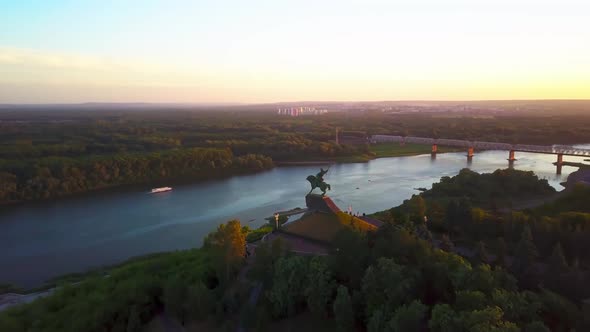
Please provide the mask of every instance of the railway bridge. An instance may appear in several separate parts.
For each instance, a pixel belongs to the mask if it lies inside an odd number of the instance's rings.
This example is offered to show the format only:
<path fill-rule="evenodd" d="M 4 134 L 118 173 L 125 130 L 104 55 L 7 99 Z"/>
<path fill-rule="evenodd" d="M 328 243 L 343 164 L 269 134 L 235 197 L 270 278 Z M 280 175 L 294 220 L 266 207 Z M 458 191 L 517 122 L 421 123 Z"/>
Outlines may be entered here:
<path fill-rule="evenodd" d="M 561 174 L 562 168 L 564 163 L 563 156 L 575 156 L 590 157 L 590 149 L 584 149 L 566 145 L 552 145 L 548 146 L 538 145 L 514 144 L 495 142 L 475 141 L 451 139 L 418 137 L 408 136 L 380 135 L 374 135 L 369 139 L 372 143 L 395 142 L 402 144 L 408 143 L 428 145 L 432 146 L 431 154 L 434 159 L 438 151 L 438 146 L 460 147 L 467 149 L 467 158 L 470 162 L 474 156 L 475 150 L 503 150 L 508 151 L 508 156 L 509 166 L 512 166 L 516 160 L 515 156 L 515 152 L 523 152 L 549 154 L 553 154 L 557 156 L 555 164 L 557 168 L 557 174 Z"/>

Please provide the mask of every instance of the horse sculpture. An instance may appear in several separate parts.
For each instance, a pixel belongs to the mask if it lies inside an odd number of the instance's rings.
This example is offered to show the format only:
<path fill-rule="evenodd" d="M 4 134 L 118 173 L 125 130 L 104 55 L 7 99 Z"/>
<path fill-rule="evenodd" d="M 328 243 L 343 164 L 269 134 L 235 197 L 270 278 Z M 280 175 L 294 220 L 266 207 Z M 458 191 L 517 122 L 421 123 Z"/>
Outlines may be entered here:
<path fill-rule="evenodd" d="M 322 192 L 322 196 L 326 195 L 326 190 L 331 190 L 331 186 L 325 182 L 324 181 L 323 176 L 328 172 L 329 168 L 327 170 L 323 170 L 323 168 L 321 168 L 320 172 L 315 175 L 310 175 L 307 177 L 307 181 L 309 181 L 311 185 L 311 189 L 309 193 L 310 195 L 315 188 L 319 188 Z"/>

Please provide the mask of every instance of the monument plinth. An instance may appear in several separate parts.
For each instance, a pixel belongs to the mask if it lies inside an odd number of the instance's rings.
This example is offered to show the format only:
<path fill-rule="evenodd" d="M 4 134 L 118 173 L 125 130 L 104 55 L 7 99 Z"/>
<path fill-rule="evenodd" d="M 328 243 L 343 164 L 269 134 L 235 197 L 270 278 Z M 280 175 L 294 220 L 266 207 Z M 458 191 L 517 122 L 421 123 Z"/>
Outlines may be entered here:
<path fill-rule="evenodd" d="M 316 194 L 307 194 L 306 197 L 306 205 L 309 211 L 312 211 L 328 213 L 335 213 L 342 212 L 337 206 L 331 199 L 330 197 L 322 195 Z"/>

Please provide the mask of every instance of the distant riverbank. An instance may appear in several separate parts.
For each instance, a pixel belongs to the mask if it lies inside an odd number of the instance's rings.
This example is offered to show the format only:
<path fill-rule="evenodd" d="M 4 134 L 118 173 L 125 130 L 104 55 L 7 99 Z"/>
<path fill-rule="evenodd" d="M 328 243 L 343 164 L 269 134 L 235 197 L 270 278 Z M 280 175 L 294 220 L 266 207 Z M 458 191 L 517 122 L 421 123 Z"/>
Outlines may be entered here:
<path fill-rule="evenodd" d="M 339 157 L 335 157 L 324 160 L 313 159 L 311 160 L 305 160 L 304 158 L 292 160 L 282 160 L 274 161 L 272 166 L 258 169 L 241 169 L 235 168 L 222 170 L 208 171 L 204 171 L 200 174 L 186 175 L 177 177 L 171 176 L 163 176 L 158 179 L 153 179 L 146 181 L 141 181 L 134 183 L 119 183 L 105 184 L 99 187 L 68 193 L 64 193 L 54 196 L 43 198 L 8 201 L 0 201 L 0 213 L 9 206 L 45 202 L 50 202 L 81 197 L 89 197 L 116 192 L 125 192 L 141 190 L 149 191 L 152 188 L 156 187 L 195 184 L 213 180 L 221 180 L 233 177 L 263 172 L 271 168 L 285 166 L 317 166 L 334 164 L 339 163 L 365 163 L 378 158 L 413 156 L 425 154 L 430 154 L 430 146 L 414 144 L 409 144 L 401 145 L 398 143 L 380 143 L 369 146 L 370 153 L 351 156 Z M 460 151 L 460 149 L 444 147 L 439 147 L 439 153 L 453 152 Z"/>
<path fill-rule="evenodd" d="M 568 177 L 566 182 L 563 184 L 566 188 L 566 190 L 571 190 L 576 184 L 581 183 L 588 185 L 590 185 L 590 168 L 586 167 L 582 167 L 576 171 L 571 173 Z"/>
<path fill-rule="evenodd" d="M 398 143 L 380 143 L 369 145 L 370 154 L 361 154 L 352 156 L 332 158 L 324 160 L 306 160 L 284 161 L 274 161 L 277 166 L 317 165 L 325 165 L 337 163 L 358 163 L 367 162 L 379 158 L 402 157 L 422 155 L 431 153 L 431 146 L 416 144 L 406 144 L 402 145 Z M 463 151 L 461 148 L 439 146 L 437 153 L 445 153 Z"/>

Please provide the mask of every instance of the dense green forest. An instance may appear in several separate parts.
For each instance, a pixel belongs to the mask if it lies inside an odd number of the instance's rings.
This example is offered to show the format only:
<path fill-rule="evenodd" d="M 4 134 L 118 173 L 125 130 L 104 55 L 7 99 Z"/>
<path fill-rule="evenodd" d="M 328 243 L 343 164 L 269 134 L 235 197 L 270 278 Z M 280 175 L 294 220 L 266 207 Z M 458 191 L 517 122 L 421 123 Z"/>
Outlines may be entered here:
<path fill-rule="evenodd" d="M 61 287 L 52 295 L 30 304 L 12 308 L 0 313 L 0 331 L 141 331 L 157 315 L 164 312 L 192 331 L 206 322 L 210 330 L 235 330 L 239 325 L 248 331 L 270 331 L 304 319 L 306 328 L 339 331 L 438 331 L 587 331 L 590 327 L 584 300 L 588 298 L 588 240 L 590 220 L 586 203 L 590 195 L 589 187 L 576 187 L 551 202 L 532 209 L 517 211 L 507 208 L 500 200 L 496 205 L 487 203 L 485 199 L 501 193 L 515 198 L 522 187 L 521 198 L 555 195 L 554 190 L 530 172 L 499 170 L 491 174 L 478 174 L 464 169 L 458 176 L 443 179 L 430 190 L 410 198 L 398 207 L 376 214 L 386 224 L 376 231 L 361 232 L 353 228 L 343 229 L 332 242 L 329 256 L 294 256 L 280 240 L 259 243 L 255 256 L 246 264 L 244 245 L 250 234 L 257 238 L 256 233 L 234 220 L 221 226 L 207 237 L 202 249 L 161 254 L 134 260 L 105 272 L 87 277 L 77 284 Z M 257 288 L 261 290 L 256 305 L 251 299 Z M 464 190 L 473 183 L 481 187 L 480 191 Z"/>
<path fill-rule="evenodd" d="M 544 180 L 540 180 L 531 172 L 511 170 L 498 170 L 491 174 L 479 174 L 466 169 L 453 178 L 444 177 L 430 189 L 405 201 L 401 206 L 376 214 L 394 223 L 424 228 L 424 216 L 427 216 L 427 227 L 444 248 L 460 247 L 462 252 L 470 255 L 473 261 L 493 264 L 506 268 L 519 278 L 520 285 L 527 289 L 534 289 L 541 285 L 578 303 L 590 297 L 590 290 L 587 286 L 590 280 L 590 210 L 588 205 L 590 190 L 587 186 L 579 185 L 556 196 L 553 189 Z M 508 206 L 523 199 L 544 197 L 550 197 L 549 202 L 536 207 L 517 211 Z M 433 235 L 425 236 L 432 239 Z"/>
<path fill-rule="evenodd" d="M 250 171 L 257 171 L 272 168 L 273 164 L 271 159 L 262 155 L 250 154 L 235 157 L 230 149 L 198 148 L 185 148 L 158 152 L 117 154 L 112 156 L 70 157 L 46 157 L 29 160 L 15 160 L 2 162 L 0 176 L 0 202 L 56 197 L 119 185 L 154 182 L 160 179 L 205 179 L 224 174 L 238 174 Z"/>
<path fill-rule="evenodd" d="M 157 184 L 170 179 L 194 180 L 268 169 L 276 162 L 325 160 L 342 161 L 364 161 L 375 157 L 420 153 L 427 150 L 416 148 L 393 151 L 391 146 L 373 148 L 363 143 L 363 137 L 374 134 L 395 134 L 538 144 L 561 144 L 590 142 L 590 116 L 561 116 L 524 114 L 483 116 L 451 112 L 416 114 L 385 114 L 381 112 L 336 112 L 323 115 L 294 118 L 276 115 L 272 112 L 236 109 L 209 111 L 167 110 L 89 110 L 83 111 L 35 110 L 7 110 L 0 111 L 0 203 L 49 198 L 128 184 Z M 336 144 L 335 135 L 337 127 L 341 137 L 340 144 Z"/>

